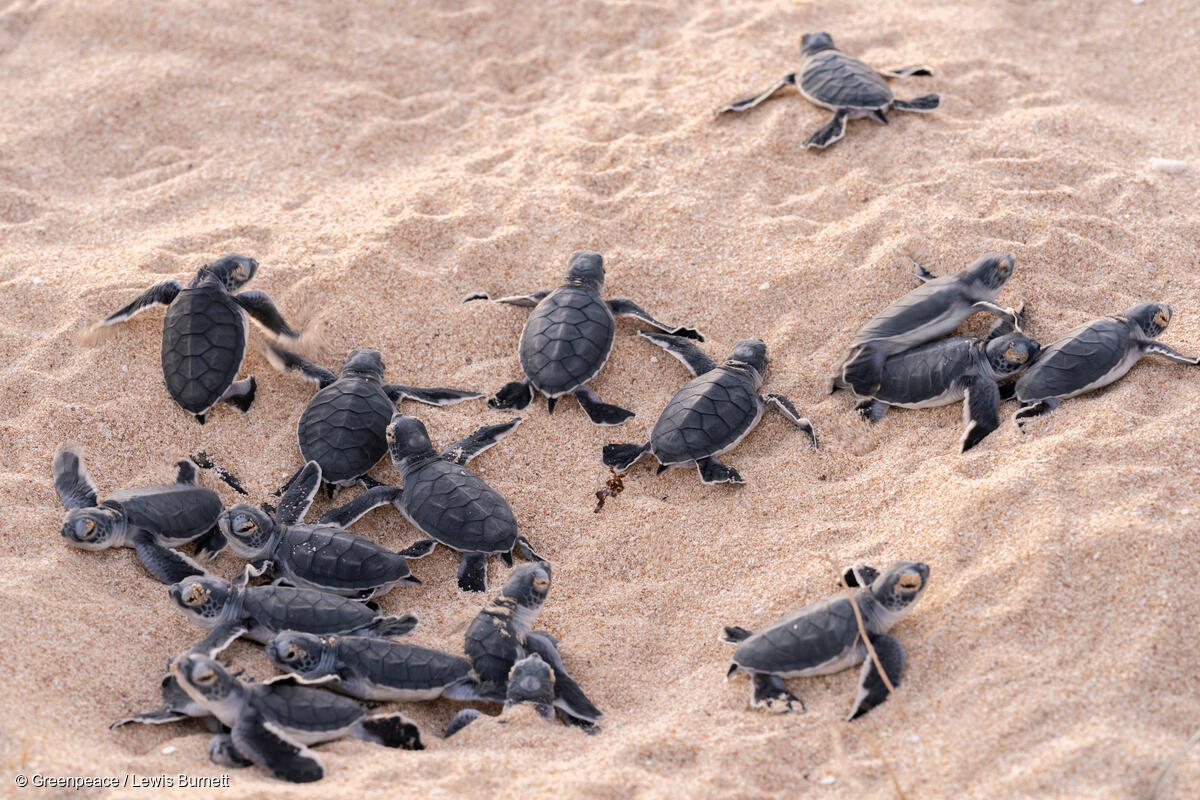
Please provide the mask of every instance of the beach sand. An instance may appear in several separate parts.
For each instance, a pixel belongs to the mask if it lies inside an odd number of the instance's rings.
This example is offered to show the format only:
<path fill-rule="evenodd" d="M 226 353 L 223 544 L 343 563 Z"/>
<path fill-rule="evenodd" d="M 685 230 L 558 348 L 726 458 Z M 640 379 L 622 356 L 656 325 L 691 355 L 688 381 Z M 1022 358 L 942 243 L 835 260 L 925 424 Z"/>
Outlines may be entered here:
<path fill-rule="evenodd" d="M 631 470 L 622 493 L 593 514 L 603 443 L 643 440 L 666 401 L 690 376 L 623 321 L 596 392 L 638 414 L 619 428 L 594 428 L 570 399 L 550 417 L 539 399 L 515 433 L 471 465 L 509 500 L 530 541 L 554 563 L 554 586 L 538 625 L 559 637 L 568 668 L 605 714 L 595 736 L 523 714 L 438 738 L 458 706 L 447 701 L 404 707 L 422 726 L 428 750 L 403 753 L 348 739 L 318 748 L 328 773 L 322 784 L 292 788 L 256 767 L 235 772 L 215 797 L 826 798 L 911 798 L 1146 798 L 1163 768 L 1180 755 L 1159 797 L 1200 797 L 1200 677 L 1195 563 L 1200 543 L 1200 370 L 1149 357 L 1120 382 L 1017 430 L 1006 404 L 1001 428 L 968 454 L 959 456 L 960 407 L 894 412 L 871 430 L 824 384 L 857 328 L 916 282 L 914 263 L 946 275 L 990 250 L 1016 253 L 1018 267 L 999 300 L 1027 303 L 1031 334 L 1046 344 L 1079 323 L 1153 298 L 1177 312 L 1162 340 L 1190 355 L 1200 352 L 1197 5 L 1183 0 L 961 4 L 925 0 L 842 2 L 353 3 L 15 2 L 0 9 L 0 274 L 1 630 L 0 796 L 79 797 L 67 790 L 16 790 L 14 776 L 219 776 L 199 725 L 107 730 L 112 720 L 156 706 L 164 663 L 200 637 L 127 550 L 89 553 L 64 545 L 49 464 L 60 441 L 78 442 L 102 493 L 170 480 L 174 459 L 203 450 L 242 479 L 257 503 L 300 464 L 294 425 L 313 388 L 268 366 L 256 329 L 242 373 L 258 377 L 258 400 L 245 416 L 221 407 L 202 428 L 169 400 L 158 360 L 163 312 L 153 309 L 92 344 L 86 332 L 158 279 L 181 279 L 228 251 L 260 260 L 252 288 L 268 291 L 291 322 L 319 332 L 321 363 L 335 369 L 352 346 L 379 347 L 393 382 L 493 390 L 520 374 L 514 350 L 527 310 L 458 300 L 473 290 L 504 294 L 556 287 L 571 251 L 590 247 L 607 257 L 606 297 L 628 296 L 665 321 L 701 327 L 717 359 L 743 337 L 763 337 L 772 357 L 765 390 L 787 394 L 818 429 L 820 450 L 775 413 L 724 460 L 746 477 L 745 487 L 701 486 L 694 471 Z M 848 725 L 858 670 L 790 682 L 808 713 L 776 716 L 748 709 L 748 680 L 723 681 L 732 647 L 716 642 L 723 624 L 756 628 L 835 591 L 840 566 L 925 560 L 933 573 L 924 599 L 893 632 L 907 647 L 909 668 L 896 698 Z M 844 51 L 883 67 L 928 62 L 936 76 L 896 81 L 899 97 L 939 92 L 938 111 L 851 122 L 845 139 L 823 153 L 800 146 L 828 115 L 790 91 L 745 115 L 714 121 L 711 111 L 796 69 L 800 33 L 827 29 Z M 381 605 L 421 617 L 410 641 L 455 650 L 484 599 L 456 589 L 454 555 L 444 550 L 413 565 L 423 584 L 393 591 Z M 508 415 L 475 403 L 442 409 L 408 404 L 440 445 Z M 398 513 L 377 511 L 355 529 L 399 549 L 417 537 Z M 258 647 L 238 642 L 226 654 L 260 680 L 273 672 Z M 1187 160 L 1182 173 L 1152 171 L 1151 157 Z M 243 563 L 227 550 L 211 568 L 228 577 Z M 241 499 L 207 472 L 201 477 L 230 504 Z M 90 796 L 147 797 L 127 787 Z M 508 572 L 492 564 L 493 593 Z M 179 787 L 153 796 L 197 797 Z"/>

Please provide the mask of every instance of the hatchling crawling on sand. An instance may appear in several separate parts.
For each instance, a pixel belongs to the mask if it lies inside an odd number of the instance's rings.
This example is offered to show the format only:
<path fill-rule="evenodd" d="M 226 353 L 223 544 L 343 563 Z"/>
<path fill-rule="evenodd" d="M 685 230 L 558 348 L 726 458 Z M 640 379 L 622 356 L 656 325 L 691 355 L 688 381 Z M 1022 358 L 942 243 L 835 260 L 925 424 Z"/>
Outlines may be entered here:
<path fill-rule="evenodd" d="M 555 685 L 553 669 L 537 653 L 533 653 L 516 662 L 509 673 L 505 699 L 502 714 L 512 708 L 524 704 L 529 704 L 538 715 L 547 720 L 555 720 Z M 449 738 L 480 717 L 481 713 L 474 709 L 464 709 L 456 714 L 446 729 L 444 737 Z"/>
<path fill-rule="evenodd" d="M 221 763 L 227 766 L 243 766 L 248 762 L 258 763 L 279 779 L 294 782 L 319 781 L 325 774 L 319 757 L 308 746 L 349 736 L 388 747 L 415 750 L 423 749 L 417 726 L 399 713 L 368 716 L 361 705 L 352 699 L 285 680 L 259 684 L 241 682 L 211 657 L 189 652 L 176 660 L 170 669 L 180 687 L 197 704 L 205 708 L 231 731 L 217 736 L 210 745 L 210 755 L 222 754 Z"/>
<path fill-rule="evenodd" d="M 510 567 L 514 549 L 529 561 L 541 560 L 518 529 L 516 519 L 507 501 L 478 476 L 463 468 L 470 460 L 499 441 L 517 427 L 521 419 L 483 427 L 439 453 L 433 449 L 426 427 L 419 419 L 395 413 L 386 429 L 386 438 L 395 469 L 400 475 L 403 488 L 378 484 L 345 505 L 326 513 L 321 521 L 346 527 L 374 508 L 392 503 L 429 539 L 419 540 L 401 553 L 408 558 L 423 558 L 441 544 L 462 553 L 458 573 L 458 584 L 465 591 L 487 591 L 487 557 L 497 555 Z"/>
<path fill-rule="evenodd" d="M 1023 424 L 1027 419 L 1050 412 L 1066 399 L 1109 385 L 1125 375 L 1145 354 L 1156 354 L 1181 364 L 1200 365 L 1200 357 L 1187 357 L 1155 339 L 1167 328 L 1172 316 L 1171 308 L 1163 303 L 1146 302 L 1133 306 L 1122 313 L 1094 320 L 1073 330 L 1044 349 L 1039 357 L 1012 387 L 1020 406 L 1016 414 L 1017 424 Z"/>
<path fill-rule="evenodd" d="M 989 254 L 982 257 L 966 270 L 951 276 L 937 278 L 919 266 L 916 275 L 925 283 L 895 301 L 865 325 L 856 335 L 830 385 L 831 392 L 846 386 L 862 397 L 870 397 L 879 389 L 884 362 L 888 357 L 941 337 L 951 332 L 970 315 L 983 311 L 1011 320 L 1014 331 L 1022 328 L 1020 312 L 1012 308 L 1003 308 L 992 301 L 1013 273 L 1016 256 Z"/>
<path fill-rule="evenodd" d="M 234 550 L 241 556 L 258 562 L 256 569 L 279 581 L 303 588 L 315 589 L 361 600 L 367 600 L 385 593 L 399 583 L 420 583 L 412 576 L 405 557 L 370 540 L 330 524 L 303 524 L 303 519 L 321 482 L 321 470 L 317 462 L 311 460 L 292 482 L 274 515 L 247 504 L 235 505 L 220 515 L 219 524 Z"/>
<path fill-rule="evenodd" d="M 935 94 L 924 95 L 908 101 L 896 99 L 885 78 L 933 75 L 926 66 L 907 67 L 889 70 L 877 70 L 837 49 L 828 33 L 806 33 L 801 40 L 802 65 L 799 72 L 789 74 L 765 91 L 718 109 L 717 114 L 745 111 L 760 104 L 788 85 L 795 85 L 803 96 L 811 102 L 834 112 L 829 121 L 808 137 L 803 146 L 807 148 L 825 148 L 844 137 L 846 120 L 869 116 L 888 125 L 885 112 L 891 109 L 916 112 L 931 112 L 939 106 L 939 97 Z"/>
<path fill-rule="evenodd" d="M 760 339 L 741 340 L 724 364 L 717 364 L 690 340 L 670 335 L 642 332 L 642 336 L 665 350 L 684 364 L 696 377 L 681 388 L 663 409 L 646 444 L 610 444 L 603 447 L 603 462 L 619 472 L 625 472 L 645 454 L 652 454 L 660 463 L 659 472 L 675 466 L 696 466 L 703 483 L 745 482 L 737 470 L 721 464 L 715 457 L 733 448 L 757 425 L 766 407 L 772 406 L 808 435 L 815 448 L 817 440 L 811 423 L 800 415 L 791 402 L 781 394 L 758 395 L 767 369 L 767 347 Z"/>
<path fill-rule="evenodd" d="M 340 377 L 284 349 L 272 346 L 268 352 L 273 364 L 284 371 L 295 371 L 320 387 L 300 416 L 297 431 L 299 448 L 304 461 L 315 461 L 320 464 L 324 483 L 330 488 L 359 482 L 369 486 L 378 485 L 367 474 L 387 452 L 385 430 L 400 401 L 408 399 L 432 405 L 447 405 L 483 397 L 478 393 L 446 388 L 422 388 L 383 383 L 384 365 L 380 353 L 375 349 L 361 348 L 351 351 L 344 363 Z"/>
<path fill-rule="evenodd" d="M 184 288 L 174 279 L 157 283 L 131 303 L 105 319 L 101 324 L 105 326 L 121 322 L 154 305 L 168 305 L 164 321 L 162 343 L 162 367 L 167 389 L 174 400 L 203 425 L 210 409 L 219 402 L 226 402 L 246 412 L 254 400 L 256 385 L 253 376 L 235 382 L 245 356 L 248 323 L 247 314 L 275 336 L 296 340 L 297 335 L 282 317 L 268 295 L 257 290 L 234 293 L 254 276 L 259 265 L 256 260 L 238 255 L 228 255 L 201 268 L 188 287 Z"/>
<path fill-rule="evenodd" d="M 892 687 L 898 687 L 905 667 L 905 652 L 900 642 L 886 633 L 910 611 L 927 586 L 930 568 L 922 563 L 900 561 L 881 573 L 869 566 L 858 566 L 846 571 L 843 581 L 853 591 L 851 596 L 841 593 L 825 600 L 810 604 L 757 632 L 734 626 L 725 627 L 721 641 L 738 644 L 727 678 L 740 672 L 748 675 L 753 683 L 751 706 L 778 713 L 804 709 L 802 701 L 787 691 L 783 678 L 824 675 L 862 664 L 858 693 L 848 719 L 858 718 L 886 700 L 890 691 L 863 642 L 853 604 L 857 604 L 863 627 Z"/>
<path fill-rule="evenodd" d="M 703 336 L 694 329 L 670 326 L 655 319 L 629 299 L 604 300 L 600 294 L 605 278 L 603 259 L 599 253 L 580 251 L 571 255 L 564 284 L 555 290 L 539 291 L 531 294 L 498 298 L 496 302 L 534 308 L 520 336 L 518 355 L 526 379 L 505 384 L 488 403 L 492 408 L 523 410 L 532 401 L 534 388 L 548 398 L 548 411 L 552 413 L 559 399 L 568 394 L 574 395 L 591 421 L 598 425 L 616 425 L 634 416 L 632 411 L 603 402 L 586 384 L 602 370 L 608 360 L 615 338 L 615 316 L 628 316 L 666 332 L 703 341 Z M 465 297 L 464 302 L 490 298 L 485 292 Z"/>
<path fill-rule="evenodd" d="M 196 542 L 196 556 L 210 561 L 226 546 L 226 540 L 219 530 L 218 519 L 223 507 L 219 496 L 212 490 L 196 485 L 196 466 L 189 460 L 177 462 L 177 476 L 174 484 L 122 490 L 98 501 L 96 487 L 87 473 L 77 450 L 64 446 L 59 449 L 53 461 L 54 484 L 59 497 L 68 510 L 61 527 L 62 536 L 74 547 L 89 550 L 123 547 L 133 548 L 146 569 L 161 582 L 172 584 L 190 575 L 204 574 L 204 570 L 192 559 L 170 548 L 190 542 Z"/>
<path fill-rule="evenodd" d="M 270 643 L 280 631 L 295 631 L 323 635 L 353 635 L 371 637 L 405 636 L 417 626 L 417 618 L 411 615 L 385 616 L 374 606 L 338 595 L 313 589 L 271 584 L 250 587 L 247 581 L 257 573 L 248 565 L 243 573 L 231 582 L 212 575 L 191 576 L 169 588 L 170 599 L 194 622 L 211 631 L 192 651 L 214 656 L 240 636 L 246 636 L 262 644 Z"/>

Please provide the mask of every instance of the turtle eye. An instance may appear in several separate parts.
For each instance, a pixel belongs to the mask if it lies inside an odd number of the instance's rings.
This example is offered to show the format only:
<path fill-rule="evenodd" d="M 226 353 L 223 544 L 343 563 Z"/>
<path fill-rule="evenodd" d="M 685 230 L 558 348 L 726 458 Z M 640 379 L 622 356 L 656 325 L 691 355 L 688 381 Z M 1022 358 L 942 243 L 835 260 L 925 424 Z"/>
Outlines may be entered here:
<path fill-rule="evenodd" d="M 94 533 L 96 526 L 96 522 L 92 519 L 87 519 L 86 522 L 84 533 L 85 536 L 90 537 Z"/>
<path fill-rule="evenodd" d="M 1029 356 L 1026 353 L 1014 347 L 1010 346 L 1003 355 L 1006 360 L 1020 364 L 1025 362 Z"/>
<path fill-rule="evenodd" d="M 535 578 L 533 581 L 534 588 L 540 591 L 547 591 L 550 585 L 550 581 L 544 578 Z"/>
<path fill-rule="evenodd" d="M 206 669 L 193 675 L 193 682 L 202 686 L 209 686 L 213 684 L 217 681 L 217 676 L 216 672 L 210 669 Z"/>
<path fill-rule="evenodd" d="M 1154 317 L 1154 321 L 1157 326 L 1164 329 L 1169 323 L 1169 316 L 1165 310 L 1159 310 Z"/>
<path fill-rule="evenodd" d="M 283 654 L 283 658 L 288 661 L 299 660 L 304 655 L 304 651 L 295 644 L 289 646 Z"/>
<path fill-rule="evenodd" d="M 922 579 L 917 575 L 913 573 L 906 573 L 898 579 L 896 586 L 896 591 L 901 591 L 910 592 L 915 591 L 921 587 L 922 583 Z"/>

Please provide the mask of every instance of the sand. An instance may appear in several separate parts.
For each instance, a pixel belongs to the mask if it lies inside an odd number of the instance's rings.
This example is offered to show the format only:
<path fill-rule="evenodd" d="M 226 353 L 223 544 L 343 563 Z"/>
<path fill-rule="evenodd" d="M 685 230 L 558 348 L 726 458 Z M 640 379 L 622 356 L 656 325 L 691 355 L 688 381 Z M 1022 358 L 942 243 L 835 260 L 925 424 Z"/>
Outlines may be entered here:
<path fill-rule="evenodd" d="M 169 401 L 158 362 L 162 311 L 149 311 L 94 345 L 81 342 L 92 325 L 158 279 L 182 278 L 227 251 L 253 255 L 262 265 L 256 280 L 293 322 L 321 331 L 321 361 L 334 369 L 352 346 L 381 348 L 393 381 L 493 390 L 519 374 L 514 350 L 526 310 L 457 300 L 471 290 L 507 293 L 554 287 L 572 250 L 594 247 L 608 259 L 607 296 L 629 296 L 665 321 L 702 327 L 718 359 L 741 337 L 761 336 L 772 350 L 767 390 L 786 393 L 819 429 L 820 451 L 774 413 L 726 459 L 747 478 L 745 487 L 701 487 L 694 473 L 636 467 L 600 515 L 592 512 L 604 442 L 640 440 L 687 373 L 621 321 L 611 360 L 593 388 L 638 416 L 615 430 L 592 427 L 572 400 L 550 417 L 539 400 L 519 430 L 472 466 L 508 498 L 530 539 L 554 562 L 554 587 L 539 624 L 559 637 L 569 668 L 606 715 L 595 737 L 527 715 L 438 739 L 457 706 L 446 701 L 405 708 L 425 729 L 427 752 L 397 752 L 350 740 L 320 747 L 328 775 L 317 787 L 289 788 L 257 768 L 233 772 L 223 798 L 385 795 L 420 797 L 898 797 L 888 766 L 907 798 L 1146 797 L 1167 762 L 1181 755 L 1159 797 L 1200 796 L 1200 745 L 1186 746 L 1200 722 L 1195 558 L 1200 540 L 1200 372 L 1149 358 L 1121 382 L 1017 431 L 1006 405 L 1003 426 L 970 454 L 959 456 L 960 408 L 896 412 L 868 431 L 844 394 L 825 397 L 824 382 L 856 328 L 915 283 L 914 259 L 939 275 L 959 270 L 988 249 L 1016 253 L 1017 269 L 1000 300 L 1027 302 L 1032 334 L 1047 343 L 1082 321 L 1154 298 L 1177 312 L 1163 340 L 1189 355 L 1200 351 L 1197 103 L 1199 7 L 1183 0 L 960 4 L 913 0 L 860 3 L 750 2 L 353 3 L 15 2 L 0 10 L 0 242 L 0 493 L 5 531 L 0 556 L 0 755 L 4 796 L 80 796 L 65 790 L 16 790 L 14 776 L 219 776 L 198 726 L 108 731 L 110 721 L 155 706 L 164 662 L 200 636 L 127 550 L 87 553 L 64 545 L 48 467 L 59 442 L 78 441 L 102 492 L 168 480 L 175 458 L 202 450 L 239 475 L 259 501 L 299 465 L 294 424 L 313 389 L 267 365 L 257 331 L 242 373 L 258 376 L 259 398 L 247 415 L 220 408 L 202 428 Z M 908 558 L 931 565 L 929 592 L 896 631 L 910 662 L 898 696 L 857 723 L 845 724 L 857 673 L 793 681 L 808 713 L 781 717 L 749 710 L 746 678 L 724 682 L 730 648 L 715 641 L 722 624 L 757 627 L 834 591 L 837 566 Z M 800 146 L 826 114 L 790 93 L 736 119 L 712 120 L 710 111 L 795 69 L 799 34 L 823 28 L 849 53 L 881 66 L 930 63 L 937 76 L 898 81 L 901 97 L 940 92 L 937 113 L 851 122 L 845 140 L 819 155 Z M 456 590 L 454 556 L 443 550 L 414 566 L 424 584 L 387 595 L 383 608 L 421 617 L 412 641 L 454 650 L 483 599 Z M 440 410 L 408 404 L 442 444 L 506 416 L 476 403 Z M 399 548 L 416 538 L 399 514 L 375 512 L 358 530 Z M 272 671 L 255 646 L 238 643 L 227 654 L 259 679 Z M 1151 158 L 1186 161 L 1183 172 L 1154 171 Z M 212 568 L 230 576 L 242 563 L 227 551 Z M 147 797 L 129 787 L 90 796 Z M 240 499 L 206 472 L 227 503 Z M 153 796 L 196 797 L 179 787 Z"/>

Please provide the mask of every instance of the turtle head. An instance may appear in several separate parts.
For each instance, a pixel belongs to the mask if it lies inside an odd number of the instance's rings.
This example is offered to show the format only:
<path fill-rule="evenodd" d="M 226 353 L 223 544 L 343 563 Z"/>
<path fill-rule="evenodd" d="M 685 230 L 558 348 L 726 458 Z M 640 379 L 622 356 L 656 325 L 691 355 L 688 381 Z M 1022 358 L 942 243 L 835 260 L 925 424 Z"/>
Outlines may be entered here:
<path fill-rule="evenodd" d="M 806 56 L 810 56 L 816 53 L 826 50 L 835 50 L 836 48 L 830 35 L 824 32 L 813 32 L 802 35 L 800 42 L 802 54 Z"/>
<path fill-rule="evenodd" d="M 386 430 L 386 437 L 390 453 L 395 463 L 400 466 L 406 459 L 433 454 L 432 444 L 425 426 L 420 419 L 397 412 L 393 416 Z"/>
<path fill-rule="evenodd" d="M 1015 332 L 994 338 L 987 342 L 985 349 L 988 361 L 993 373 L 999 377 L 1013 375 L 1023 370 L 1030 364 L 1040 351 L 1041 347 L 1038 342 L 1020 332 Z"/>
<path fill-rule="evenodd" d="M 379 351 L 369 348 L 356 348 L 349 353 L 343 365 L 343 376 L 351 374 L 375 378 L 382 381 L 385 368 Z"/>
<path fill-rule="evenodd" d="M 230 254 L 207 265 L 203 270 L 216 278 L 231 292 L 238 290 L 252 278 L 258 269 L 258 263 L 255 259 L 236 254 Z"/>
<path fill-rule="evenodd" d="M 1138 327 L 1149 338 L 1157 338 L 1169 325 L 1172 315 L 1172 309 L 1166 304 L 1154 302 L 1145 302 L 1132 307 L 1124 312 L 1124 316 Z"/>
<path fill-rule="evenodd" d="M 968 268 L 966 272 L 970 279 L 981 284 L 992 292 L 997 292 L 1007 281 L 1011 277 L 1015 264 L 1015 255 L 990 253 L 983 256 Z"/>
<path fill-rule="evenodd" d="M 232 595 L 232 588 L 229 582 L 219 577 L 208 575 L 192 575 L 169 587 L 168 594 L 177 606 L 191 619 L 202 626 L 210 628 L 216 626 Z"/>
<path fill-rule="evenodd" d="M 885 620 L 888 627 L 910 611 L 915 602 L 925 590 L 930 572 L 928 565 L 918 562 L 901 561 L 895 563 L 876 577 L 869 587 L 870 594 L 885 610 Z"/>
<path fill-rule="evenodd" d="M 525 564 L 513 570 L 501 593 L 503 597 L 515 601 L 517 607 L 514 611 L 514 622 L 521 628 L 527 631 L 547 598 L 551 584 L 551 566 L 546 561 L 532 564 Z"/>
<path fill-rule="evenodd" d="M 248 504 L 238 504 L 224 511 L 218 519 L 218 525 L 221 531 L 227 538 L 234 551 L 244 558 L 251 559 L 259 558 L 267 554 L 272 536 L 275 532 L 276 526 L 274 520 L 264 511 Z"/>
<path fill-rule="evenodd" d="M 605 277 L 605 271 L 603 263 L 603 257 L 598 253 L 590 251 L 577 251 L 569 258 L 566 280 L 569 284 L 585 286 L 598 291 L 603 285 Z"/>
<path fill-rule="evenodd" d="M 767 347 L 761 339 L 748 339 L 738 342 L 726 362 L 727 366 L 742 369 L 749 368 L 753 370 L 757 385 L 761 386 L 766 373 L 767 363 Z"/>
<path fill-rule="evenodd" d="M 89 507 L 70 510 L 65 516 L 61 528 L 62 535 L 73 547 L 89 550 L 101 550 L 120 544 L 120 538 L 125 528 L 124 519 L 119 512 L 114 509 L 102 507 Z"/>
<path fill-rule="evenodd" d="M 215 660 L 202 654 L 189 652 L 177 658 L 172 664 L 170 670 L 180 686 L 193 700 L 210 709 L 228 702 L 240 692 L 240 683 L 225 667 Z"/>
<path fill-rule="evenodd" d="M 552 669 L 537 653 L 533 653 L 516 662 L 509 672 L 505 707 L 525 702 L 535 703 L 540 710 L 550 711 L 554 703 L 554 677 Z"/>
<path fill-rule="evenodd" d="M 312 634 L 293 631 L 286 631 L 279 634 L 265 646 L 265 653 L 275 665 L 286 672 L 297 674 L 303 677 L 324 674 L 332 667 L 333 638 L 325 639 Z"/>

